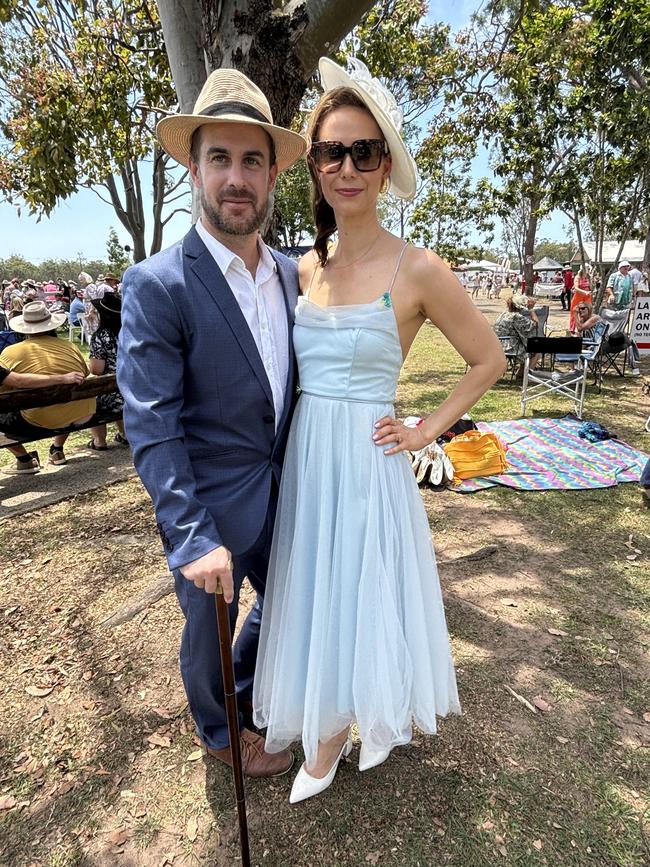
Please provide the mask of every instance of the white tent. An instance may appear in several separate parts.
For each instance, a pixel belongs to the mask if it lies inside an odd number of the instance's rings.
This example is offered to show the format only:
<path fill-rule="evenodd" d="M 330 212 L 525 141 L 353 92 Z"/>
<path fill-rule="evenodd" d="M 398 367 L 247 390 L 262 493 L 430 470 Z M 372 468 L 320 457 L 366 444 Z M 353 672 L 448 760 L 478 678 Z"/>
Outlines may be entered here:
<path fill-rule="evenodd" d="M 616 259 L 620 244 L 618 241 L 604 241 L 602 248 L 602 264 L 614 264 L 616 261 L 627 260 L 633 263 L 642 263 L 644 255 L 645 243 L 641 241 L 632 240 L 626 241 L 618 259 Z M 583 246 L 586 262 L 595 262 L 595 248 L 596 246 L 594 242 L 583 242 Z M 572 258 L 572 262 L 577 263 L 581 261 L 580 252 L 578 249 Z"/>
<path fill-rule="evenodd" d="M 548 256 L 545 256 L 533 265 L 533 271 L 556 271 L 562 268 L 562 264 Z"/>
<path fill-rule="evenodd" d="M 479 261 L 472 261 L 465 263 L 464 268 L 465 271 L 488 271 L 493 272 L 501 269 L 498 263 L 483 259 Z"/>

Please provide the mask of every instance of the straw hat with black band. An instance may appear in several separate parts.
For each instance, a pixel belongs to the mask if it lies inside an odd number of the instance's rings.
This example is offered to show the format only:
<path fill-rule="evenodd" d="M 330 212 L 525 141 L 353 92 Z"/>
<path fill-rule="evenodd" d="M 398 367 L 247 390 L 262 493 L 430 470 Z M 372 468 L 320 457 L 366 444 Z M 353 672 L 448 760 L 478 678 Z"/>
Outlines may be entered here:
<path fill-rule="evenodd" d="M 401 136 L 403 115 L 394 97 L 376 78 L 372 77 L 365 64 L 356 58 L 350 58 L 348 62 L 353 71 L 347 72 L 328 57 L 322 57 L 319 62 L 319 71 L 322 85 L 325 92 L 341 87 L 353 90 L 362 100 L 374 118 L 382 132 L 391 156 L 390 192 L 399 198 L 410 199 L 415 196 L 417 184 L 417 167 Z"/>
<path fill-rule="evenodd" d="M 67 313 L 51 313 L 43 301 L 36 301 L 27 303 L 23 306 L 21 315 L 15 316 L 9 320 L 9 325 L 11 329 L 19 333 L 26 334 L 37 334 L 55 330 L 59 327 L 67 320 Z"/>
<path fill-rule="evenodd" d="M 166 152 L 184 166 L 188 166 L 192 136 L 197 129 L 205 124 L 226 123 L 250 124 L 263 128 L 272 138 L 276 154 L 276 160 L 279 171 L 286 170 L 304 154 L 307 148 L 307 142 L 303 136 L 274 124 L 271 110 L 268 101 L 260 89 L 242 73 L 234 69 L 218 69 L 210 74 L 199 95 L 192 114 L 180 114 L 168 116 L 159 121 L 156 131 L 160 144 Z"/>

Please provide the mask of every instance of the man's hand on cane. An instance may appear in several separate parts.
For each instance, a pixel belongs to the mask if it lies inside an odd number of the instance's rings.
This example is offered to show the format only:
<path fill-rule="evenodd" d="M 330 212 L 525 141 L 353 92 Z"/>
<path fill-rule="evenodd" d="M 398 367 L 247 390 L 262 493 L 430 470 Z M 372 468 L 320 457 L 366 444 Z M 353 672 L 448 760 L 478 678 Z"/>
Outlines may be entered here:
<path fill-rule="evenodd" d="M 231 553 L 227 548 L 220 546 L 194 561 L 181 567 L 180 571 L 186 579 L 191 581 L 199 588 L 203 588 L 206 593 L 214 594 L 217 590 L 218 584 L 222 585 L 225 602 L 229 604 L 233 601 L 234 596 Z"/>

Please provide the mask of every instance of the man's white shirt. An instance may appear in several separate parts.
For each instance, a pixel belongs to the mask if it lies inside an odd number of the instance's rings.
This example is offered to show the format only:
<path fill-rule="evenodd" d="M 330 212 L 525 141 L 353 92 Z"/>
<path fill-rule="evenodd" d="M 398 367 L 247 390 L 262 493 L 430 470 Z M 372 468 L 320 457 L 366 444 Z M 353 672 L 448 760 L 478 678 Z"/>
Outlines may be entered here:
<path fill-rule="evenodd" d="M 289 361 L 287 313 L 283 289 L 277 272 L 277 266 L 267 246 L 260 239 L 259 244 L 260 257 L 254 279 L 242 259 L 210 234 L 199 219 L 196 224 L 196 230 L 224 276 L 238 303 L 254 339 L 271 387 L 274 405 L 276 431 L 283 412 Z"/>

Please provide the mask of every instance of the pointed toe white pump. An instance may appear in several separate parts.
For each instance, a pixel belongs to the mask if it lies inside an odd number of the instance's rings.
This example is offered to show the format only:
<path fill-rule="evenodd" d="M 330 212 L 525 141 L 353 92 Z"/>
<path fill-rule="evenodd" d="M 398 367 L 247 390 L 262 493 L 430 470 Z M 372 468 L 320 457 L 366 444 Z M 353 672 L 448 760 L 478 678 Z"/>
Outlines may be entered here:
<path fill-rule="evenodd" d="M 390 754 L 391 750 L 380 750 L 378 751 L 372 750 L 362 743 L 360 751 L 359 762 L 359 770 L 362 772 L 377 766 L 386 761 Z"/>
<path fill-rule="evenodd" d="M 348 756 L 352 749 L 352 741 L 351 734 L 349 734 L 342 747 L 340 752 L 327 775 L 322 778 L 316 778 L 311 776 L 306 770 L 304 762 L 301 766 L 293 784 L 289 800 L 291 805 L 319 794 L 329 787 L 333 781 L 341 759 Z"/>

